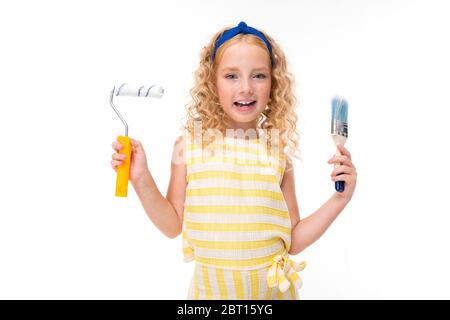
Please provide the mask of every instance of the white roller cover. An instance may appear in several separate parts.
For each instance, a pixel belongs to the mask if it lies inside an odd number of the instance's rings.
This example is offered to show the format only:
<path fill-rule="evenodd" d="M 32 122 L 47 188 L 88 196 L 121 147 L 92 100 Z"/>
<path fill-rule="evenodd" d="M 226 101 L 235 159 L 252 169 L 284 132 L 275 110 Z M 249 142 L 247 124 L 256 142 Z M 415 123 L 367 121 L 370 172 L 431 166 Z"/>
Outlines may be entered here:
<path fill-rule="evenodd" d="M 124 96 L 145 97 L 149 97 L 160 98 L 164 95 L 164 90 L 161 86 L 157 85 L 134 85 L 126 83 L 122 83 L 114 87 L 114 96 Z"/>

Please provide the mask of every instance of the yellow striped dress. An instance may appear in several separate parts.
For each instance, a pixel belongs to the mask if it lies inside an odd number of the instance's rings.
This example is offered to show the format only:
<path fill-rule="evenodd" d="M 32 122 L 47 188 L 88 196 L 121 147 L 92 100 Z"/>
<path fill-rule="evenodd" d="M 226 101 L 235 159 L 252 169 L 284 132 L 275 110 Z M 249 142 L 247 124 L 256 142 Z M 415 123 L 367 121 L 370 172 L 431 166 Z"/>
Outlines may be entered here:
<path fill-rule="evenodd" d="M 202 148 L 202 143 L 185 136 L 186 147 L 187 184 L 183 223 L 183 249 L 185 262 L 196 260 L 195 270 L 187 299 L 298 299 L 297 291 L 302 284 L 297 272 L 304 268 L 304 263 L 298 264 L 289 259 L 288 251 L 291 244 L 291 223 L 288 210 L 280 186 L 286 163 L 286 157 L 269 154 L 265 145 L 259 139 L 247 140 L 227 136 L 206 148 Z"/>

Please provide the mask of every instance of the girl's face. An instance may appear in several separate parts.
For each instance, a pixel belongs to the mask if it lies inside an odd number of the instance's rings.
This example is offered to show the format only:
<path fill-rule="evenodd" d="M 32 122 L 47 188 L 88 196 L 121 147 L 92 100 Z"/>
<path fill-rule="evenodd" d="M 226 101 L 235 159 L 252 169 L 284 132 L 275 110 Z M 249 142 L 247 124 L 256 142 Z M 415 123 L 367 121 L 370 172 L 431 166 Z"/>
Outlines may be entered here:
<path fill-rule="evenodd" d="M 271 81 L 271 73 L 270 58 L 266 50 L 256 45 L 250 44 L 240 41 L 226 48 L 218 65 L 216 82 L 218 93 L 219 101 L 224 111 L 228 116 L 232 128 L 236 129 L 240 128 L 246 130 L 250 128 L 256 128 L 258 117 L 265 109 L 268 103 L 270 97 Z"/>

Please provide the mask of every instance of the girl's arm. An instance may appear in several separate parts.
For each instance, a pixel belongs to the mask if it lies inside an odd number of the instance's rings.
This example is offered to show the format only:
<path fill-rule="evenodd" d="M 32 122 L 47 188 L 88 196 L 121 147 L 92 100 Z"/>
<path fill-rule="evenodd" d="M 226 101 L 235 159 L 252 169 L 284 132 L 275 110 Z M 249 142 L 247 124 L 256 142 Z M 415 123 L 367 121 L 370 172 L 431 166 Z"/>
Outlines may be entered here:
<path fill-rule="evenodd" d="M 356 170 L 352 163 L 350 153 L 342 146 L 338 146 L 343 156 L 338 157 L 334 157 L 327 162 L 330 163 L 343 163 L 337 170 L 333 171 L 332 176 L 332 181 L 345 181 L 345 189 L 343 193 L 336 192 L 317 210 L 305 219 L 300 219 L 299 211 L 296 197 L 293 167 L 287 168 L 282 181 L 281 188 L 290 214 L 292 227 L 291 247 L 288 254 L 295 255 L 302 251 L 317 240 L 318 240 L 349 202 L 353 194 L 356 183 Z M 344 173 L 338 176 L 336 175 L 340 173 Z"/>
<path fill-rule="evenodd" d="M 184 162 L 182 163 L 171 161 L 171 176 L 166 197 L 161 194 L 149 170 L 146 171 L 139 180 L 131 182 L 143 206 L 146 213 L 150 219 L 159 230 L 169 238 L 175 238 L 181 233 L 182 227 L 182 222 L 184 206 L 186 183 L 186 166 Z M 174 153 L 180 149 L 184 144 L 182 137 L 179 137 L 174 146 Z"/>

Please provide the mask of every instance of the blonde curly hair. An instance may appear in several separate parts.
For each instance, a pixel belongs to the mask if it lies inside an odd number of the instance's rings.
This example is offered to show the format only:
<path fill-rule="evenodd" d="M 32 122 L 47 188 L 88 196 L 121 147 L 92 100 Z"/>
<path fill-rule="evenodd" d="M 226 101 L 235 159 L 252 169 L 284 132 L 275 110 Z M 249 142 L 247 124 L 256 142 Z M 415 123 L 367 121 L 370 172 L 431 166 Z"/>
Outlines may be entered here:
<path fill-rule="evenodd" d="M 260 135 L 262 131 L 267 135 L 268 151 L 273 147 L 272 140 L 276 140 L 278 150 L 287 156 L 288 162 L 292 164 L 292 157 L 298 158 L 299 134 L 296 127 L 297 117 L 295 111 L 297 100 L 294 93 L 294 77 L 287 69 L 287 64 L 285 56 L 279 45 L 269 36 L 263 32 L 272 47 L 273 64 L 271 70 L 271 90 L 268 104 L 257 120 L 257 128 L 255 128 Z M 270 54 L 264 42 L 257 37 L 250 34 L 239 34 L 224 43 L 217 51 L 213 61 L 212 56 L 216 41 L 228 28 L 224 28 L 213 36 L 209 43 L 201 50 L 199 66 L 194 75 L 195 84 L 190 91 L 192 100 L 186 105 L 186 124 L 181 127 L 188 132 L 192 138 L 194 134 L 194 126 L 197 120 L 201 122 L 201 130 L 202 138 L 208 129 L 217 129 L 225 136 L 226 130 L 225 124 L 227 117 L 219 102 L 216 84 L 216 75 L 217 67 L 226 48 L 240 40 L 263 48 Z M 272 139 L 272 129 L 277 129 L 279 134 L 278 139 Z M 202 142 L 207 145 L 212 141 L 206 141 Z"/>

